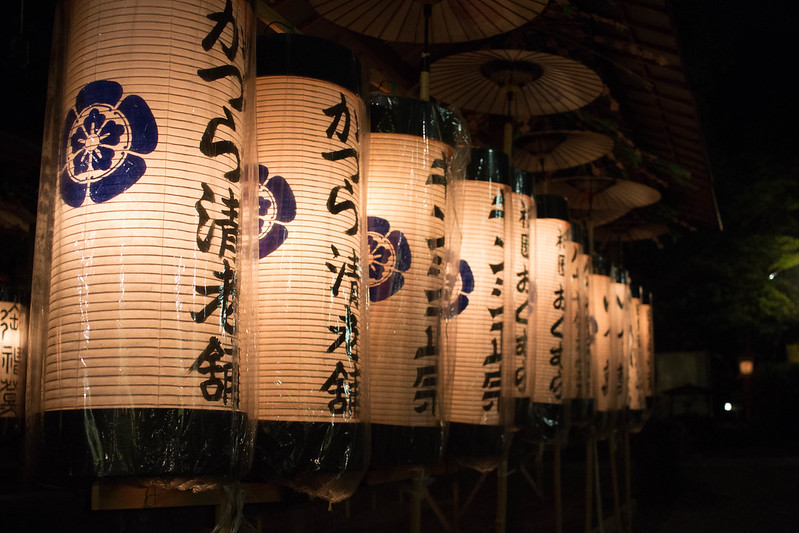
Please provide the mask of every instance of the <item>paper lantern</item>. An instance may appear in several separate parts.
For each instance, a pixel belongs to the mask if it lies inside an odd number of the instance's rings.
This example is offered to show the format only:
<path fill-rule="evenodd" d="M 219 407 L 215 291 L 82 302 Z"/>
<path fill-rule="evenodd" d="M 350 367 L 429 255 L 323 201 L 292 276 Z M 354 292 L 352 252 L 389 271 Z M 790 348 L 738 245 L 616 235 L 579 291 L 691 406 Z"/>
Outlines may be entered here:
<path fill-rule="evenodd" d="M 24 413 L 25 395 L 26 363 L 27 359 L 25 354 L 27 333 L 27 306 L 23 305 L 10 288 L 3 288 L 0 292 L 0 444 L 17 441 L 22 435 Z"/>
<path fill-rule="evenodd" d="M 640 348 L 640 324 L 641 298 L 634 293 L 631 298 L 631 313 L 630 332 L 631 336 L 630 343 L 631 347 L 630 368 L 628 386 L 629 426 L 632 431 L 639 431 L 642 427 L 644 419 L 645 401 L 643 391 L 643 379 L 642 356 Z"/>
<path fill-rule="evenodd" d="M 645 416 L 649 416 L 654 406 L 655 380 L 654 343 L 652 311 L 652 304 L 643 299 L 639 314 L 639 348 L 642 353 L 642 383 L 646 409 Z"/>
<path fill-rule="evenodd" d="M 571 228 L 568 218 L 568 208 L 565 198 L 551 195 L 538 195 L 536 199 L 537 217 L 534 223 L 535 239 L 534 261 L 535 265 L 535 330 L 536 344 L 534 356 L 534 380 L 531 392 L 532 403 L 529 420 L 532 425 L 533 438 L 541 442 L 551 442 L 566 436 L 568 422 L 565 400 L 567 375 L 569 369 L 566 352 L 570 342 L 572 330 L 568 313 L 570 283 L 569 244 L 571 240 Z"/>
<path fill-rule="evenodd" d="M 507 156 L 494 150 L 473 148 L 466 172 L 463 194 L 460 294 L 455 295 L 457 315 L 452 322 L 454 344 L 448 347 L 443 365 L 446 380 L 443 393 L 444 415 L 450 430 L 446 453 L 469 461 L 470 466 L 489 469 L 502 452 L 504 427 L 509 421 L 511 389 L 511 367 L 505 363 L 513 349 L 513 314 L 507 311 L 513 306 L 512 292 L 509 288 L 511 275 L 506 268 L 510 260 L 509 227 L 510 170 Z M 485 458 L 486 463 L 480 464 L 477 458 Z"/>
<path fill-rule="evenodd" d="M 76 475 L 165 477 L 232 476 L 246 466 L 250 383 L 247 369 L 248 286 L 254 224 L 254 176 L 251 172 L 251 63 L 254 17 L 248 2 L 229 0 L 160 3 L 132 0 L 109 2 L 74 0 L 60 3 L 53 72 L 42 174 L 32 309 L 31 359 L 40 396 L 33 399 L 34 411 L 43 417 L 44 471 Z"/>
<path fill-rule="evenodd" d="M 611 281 L 607 267 L 600 258 L 594 257 L 593 262 L 594 273 L 590 275 L 590 296 L 589 300 L 591 313 L 590 317 L 592 338 L 590 346 L 591 370 L 595 395 L 595 427 L 600 435 L 612 425 L 615 419 L 615 393 L 612 388 L 611 376 L 613 365 L 611 355 L 612 335 L 610 319 L 610 310 L 611 306 L 610 289 Z"/>
<path fill-rule="evenodd" d="M 630 343 L 629 326 L 630 322 L 629 309 L 631 304 L 626 279 L 626 272 L 615 266 L 611 274 L 610 295 L 610 326 L 611 348 L 610 383 L 612 408 L 617 411 L 619 418 L 617 422 L 625 422 L 628 396 L 628 383 L 630 352 Z"/>
<path fill-rule="evenodd" d="M 441 408 L 438 396 L 441 310 L 445 284 L 447 201 L 447 164 L 454 151 L 448 139 L 450 130 L 437 106 L 424 101 L 379 95 L 370 100 L 371 125 L 367 196 L 369 260 L 371 409 L 372 447 L 371 464 L 378 465 L 430 463 L 440 459 L 442 442 Z"/>
<path fill-rule="evenodd" d="M 512 237 L 510 242 L 513 302 L 514 334 L 514 359 L 512 364 L 513 384 L 513 395 L 517 398 L 527 398 L 529 381 L 532 377 L 531 360 L 535 345 L 534 324 L 531 319 L 533 307 L 530 303 L 531 289 L 535 280 L 532 262 L 534 247 L 534 236 L 533 227 L 536 214 L 535 202 L 533 198 L 533 175 L 523 170 L 514 168 L 510 201 L 510 218 Z"/>
<path fill-rule="evenodd" d="M 594 399 L 591 384 L 591 376 L 589 342 L 589 299 L 591 264 L 590 256 L 583 252 L 582 233 L 579 225 L 572 225 L 572 240 L 569 244 L 569 251 L 570 275 L 571 279 L 570 288 L 572 305 L 568 310 L 573 332 L 569 350 L 573 356 L 571 360 L 572 366 L 571 378 L 568 382 L 567 396 L 571 401 L 571 420 L 572 424 L 587 425 L 592 415 Z"/>
<path fill-rule="evenodd" d="M 365 276 L 367 222 L 365 208 L 364 148 L 369 133 L 361 128 L 367 112 L 360 96 L 361 81 L 360 65 L 348 49 L 327 41 L 307 36 L 282 34 L 266 36 L 258 42 L 257 137 L 260 172 L 260 243 L 258 309 L 259 418 L 254 469 L 261 474 L 277 473 L 294 477 L 297 487 L 333 501 L 346 495 L 365 466 L 365 362 L 368 327 Z M 319 473 L 317 481 L 302 480 L 299 475 Z M 331 484 L 318 484 L 327 476 Z"/>

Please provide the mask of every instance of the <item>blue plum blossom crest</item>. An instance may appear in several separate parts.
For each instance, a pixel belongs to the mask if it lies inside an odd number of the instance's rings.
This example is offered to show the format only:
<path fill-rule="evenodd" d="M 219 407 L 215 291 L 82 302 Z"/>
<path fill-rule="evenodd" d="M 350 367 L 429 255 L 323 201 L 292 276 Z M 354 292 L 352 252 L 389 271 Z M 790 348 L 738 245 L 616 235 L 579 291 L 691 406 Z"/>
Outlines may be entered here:
<path fill-rule="evenodd" d="M 99 203 L 112 199 L 126 190 L 139 180 L 146 170 L 146 162 L 139 156 L 153 152 L 158 142 L 158 132 L 154 116 L 146 102 L 138 95 L 129 95 L 122 99 L 123 89 L 119 83 L 107 80 L 98 80 L 90 83 L 83 87 L 76 97 L 75 105 L 66 115 L 62 137 L 60 187 L 61 195 L 65 203 L 74 207 L 82 205 L 86 198 L 87 190 L 92 202 Z"/>
<path fill-rule="evenodd" d="M 453 318 L 465 310 L 469 303 L 468 294 L 473 292 L 475 285 L 473 273 L 468 263 L 464 260 L 460 260 L 459 265 L 458 272 L 452 299 L 450 301 L 448 317 Z"/>
<path fill-rule="evenodd" d="M 390 231 L 390 225 L 388 221 L 382 218 L 370 216 L 368 220 L 369 274 L 369 291 L 371 301 L 376 302 L 384 300 L 397 293 L 404 286 L 404 277 L 402 273 L 410 268 L 412 259 L 409 245 L 403 233 L 398 230 Z"/>
<path fill-rule="evenodd" d="M 266 257 L 284 243 L 288 236 L 288 230 L 285 225 L 295 219 L 297 207 L 294 194 L 288 182 L 281 176 L 277 175 L 270 177 L 268 167 L 259 164 L 259 259 Z"/>

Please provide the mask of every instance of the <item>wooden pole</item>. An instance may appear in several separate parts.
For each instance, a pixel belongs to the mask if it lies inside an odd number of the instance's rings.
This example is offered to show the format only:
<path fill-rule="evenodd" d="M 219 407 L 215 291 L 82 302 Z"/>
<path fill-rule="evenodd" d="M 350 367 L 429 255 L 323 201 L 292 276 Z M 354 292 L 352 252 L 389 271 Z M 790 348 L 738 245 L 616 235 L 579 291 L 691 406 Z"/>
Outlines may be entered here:
<path fill-rule="evenodd" d="M 616 435 L 615 430 L 611 430 L 608 440 L 609 448 L 610 471 L 611 475 L 612 491 L 614 510 L 614 521 L 616 525 L 617 531 L 621 531 L 621 519 L 620 502 L 619 483 L 616 459 L 617 454 Z"/>
<path fill-rule="evenodd" d="M 413 478 L 410 499 L 410 533 L 421 533 L 421 513 L 422 501 L 424 492 L 423 469 L 418 469 Z"/>
<path fill-rule="evenodd" d="M 508 470 L 508 459 L 506 453 L 500 461 L 497 470 L 497 506 L 495 520 L 495 533 L 505 533 L 506 529 L 507 507 L 507 492 Z"/>
<path fill-rule="evenodd" d="M 625 504 L 627 523 L 627 529 L 626 533 L 632 533 L 632 517 L 633 513 L 632 504 L 632 485 L 631 462 L 630 439 L 630 431 L 626 428 L 623 433 L 623 448 L 625 467 L 625 478 L 626 500 Z"/>
<path fill-rule="evenodd" d="M 590 433 L 586 440 L 585 450 L 586 454 L 585 491 L 586 495 L 585 506 L 585 533 L 592 533 L 592 519 L 593 479 L 594 437 Z"/>
<path fill-rule="evenodd" d="M 553 469 L 554 491 L 555 529 L 556 533 L 562 533 L 563 529 L 562 491 L 561 464 L 561 447 L 560 443 L 555 443 L 553 451 Z"/>

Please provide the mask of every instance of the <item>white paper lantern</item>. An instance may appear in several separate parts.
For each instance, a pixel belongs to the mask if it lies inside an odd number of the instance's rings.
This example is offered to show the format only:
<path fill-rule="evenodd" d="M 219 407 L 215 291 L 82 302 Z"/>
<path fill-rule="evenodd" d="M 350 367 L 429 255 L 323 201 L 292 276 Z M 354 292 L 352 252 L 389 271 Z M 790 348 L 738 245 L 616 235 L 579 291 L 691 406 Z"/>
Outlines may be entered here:
<path fill-rule="evenodd" d="M 513 396 L 519 398 L 527 397 L 529 381 L 532 377 L 532 357 L 535 345 L 533 316 L 530 301 L 531 291 L 535 281 L 532 261 L 535 242 L 533 228 L 536 215 L 535 202 L 533 198 L 533 176 L 528 172 L 514 168 L 512 187 L 510 198 L 510 218 L 512 235 L 511 242 L 511 262 L 514 323 L 514 351 L 515 357 L 512 370 L 513 380 Z"/>
<path fill-rule="evenodd" d="M 449 129 L 436 105 L 421 101 L 380 95 L 370 101 L 371 127 L 367 198 L 369 235 L 370 351 L 372 446 L 372 464 L 414 464 L 436 461 L 441 453 L 442 433 L 438 392 L 439 386 L 440 322 L 445 281 L 447 198 L 447 164 L 454 150 L 446 141 Z"/>
<path fill-rule="evenodd" d="M 254 174 L 250 172 L 251 70 L 254 15 L 244 0 L 212 0 L 175 2 L 70 0 L 61 3 L 56 35 L 62 56 L 53 58 L 57 94 L 51 95 L 50 128 L 53 147 L 44 149 L 39 226 L 53 231 L 38 233 L 33 312 L 37 337 L 32 342 L 33 367 L 41 372 L 41 396 L 33 401 L 44 413 L 45 447 L 62 451 L 49 467 L 99 475 L 228 475 L 235 471 L 241 458 L 249 389 L 245 369 L 248 290 L 241 285 L 252 265 L 248 244 L 254 221 Z"/>
<path fill-rule="evenodd" d="M 24 415 L 26 366 L 27 359 L 25 353 L 27 330 L 27 307 L 11 297 L 0 301 L 0 437 L 19 435 L 22 427 L 21 423 Z"/>
<path fill-rule="evenodd" d="M 640 335 L 639 342 L 639 347 L 641 351 L 642 367 L 642 386 L 647 409 L 651 411 L 655 390 L 655 377 L 653 321 L 652 316 L 652 304 L 648 303 L 642 302 L 639 314 L 639 331 Z"/>
<path fill-rule="evenodd" d="M 610 289 L 611 366 L 610 380 L 613 393 L 612 404 L 617 411 L 625 411 L 628 407 L 628 383 L 630 368 L 630 318 L 631 298 L 626 280 L 626 273 L 617 268 L 612 278 Z"/>
<path fill-rule="evenodd" d="M 572 330 L 568 314 L 570 277 L 569 266 L 569 244 L 571 240 L 571 227 L 568 221 L 568 207 L 564 198 L 551 195 L 538 195 L 536 199 L 537 217 L 534 223 L 535 239 L 534 261 L 535 265 L 535 331 L 536 343 L 534 357 L 534 381 L 531 389 L 533 436 L 542 441 L 549 441 L 565 434 L 567 421 L 565 416 L 564 401 L 568 367 L 566 352 L 571 338 Z"/>
<path fill-rule="evenodd" d="M 448 360 L 442 361 L 446 380 L 444 391 L 444 414 L 450 425 L 448 452 L 454 455 L 497 456 L 501 453 L 503 427 L 509 420 L 511 374 L 507 356 L 513 352 L 513 313 L 508 312 L 513 304 L 508 266 L 510 259 L 508 212 L 510 195 L 510 173 L 507 156 L 494 150 L 474 148 L 464 182 L 460 282 L 461 290 L 456 299 L 455 311 L 458 315 L 452 322 L 455 344 L 447 349 Z"/>
<path fill-rule="evenodd" d="M 269 35 L 258 41 L 257 116 L 258 159 L 261 171 L 259 289 L 258 295 L 259 427 L 257 437 L 256 467 L 262 474 L 271 471 L 287 474 L 322 471 L 332 475 L 365 468 L 364 448 L 366 409 L 364 389 L 366 348 L 368 329 L 365 277 L 367 221 L 365 210 L 365 148 L 368 135 L 365 106 L 360 96 L 360 66 L 349 50 L 329 41 L 301 35 Z M 336 501 L 350 488 L 325 488 L 318 496 Z"/>
<path fill-rule="evenodd" d="M 587 424 L 593 414 L 594 392 L 592 385 L 590 350 L 590 306 L 589 302 L 590 290 L 591 260 L 590 256 L 584 252 L 580 239 L 573 239 L 570 250 L 570 261 L 572 301 L 574 305 L 569 311 L 572 318 L 573 332 L 571 344 L 574 356 L 572 377 L 569 382 L 571 386 L 569 396 L 572 400 L 571 419 L 573 423 Z M 573 234 L 579 226 L 572 226 Z"/>
<path fill-rule="evenodd" d="M 592 341 L 590 345 L 592 366 L 591 370 L 596 396 L 595 407 L 597 415 L 597 424 L 600 431 L 609 421 L 610 414 L 615 408 L 615 393 L 612 394 L 612 384 L 611 380 L 612 366 L 611 354 L 612 336 L 610 317 L 610 276 L 599 272 L 604 272 L 595 261 L 594 266 L 595 273 L 590 275 L 590 297 Z"/>
<path fill-rule="evenodd" d="M 642 361 L 640 347 L 640 322 L 641 302 L 640 297 L 632 296 L 630 302 L 631 302 L 630 341 L 631 348 L 630 363 L 630 369 L 628 381 L 628 403 L 631 414 L 631 422 L 634 424 L 639 424 L 643 416 L 643 411 L 645 406 L 643 392 L 643 370 L 641 365 Z"/>

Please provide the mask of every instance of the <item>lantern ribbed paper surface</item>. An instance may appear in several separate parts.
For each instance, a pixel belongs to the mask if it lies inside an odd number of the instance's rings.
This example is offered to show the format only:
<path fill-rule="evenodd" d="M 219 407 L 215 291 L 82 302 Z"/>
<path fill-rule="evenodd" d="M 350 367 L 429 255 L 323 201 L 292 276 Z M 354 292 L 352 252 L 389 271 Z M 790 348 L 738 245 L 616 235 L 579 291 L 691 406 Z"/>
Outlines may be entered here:
<path fill-rule="evenodd" d="M 365 106 L 360 97 L 360 66 L 348 50 L 328 41 L 305 36 L 281 34 L 268 36 L 258 41 L 257 136 L 260 171 L 259 348 L 259 428 L 257 438 L 256 468 L 262 472 L 274 471 L 285 474 L 326 471 L 334 480 L 337 474 L 363 468 L 366 410 L 364 390 L 367 329 L 367 301 L 363 272 L 367 226 L 364 209 L 365 189 L 363 159 L 368 130 L 364 132 Z M 318 495 L 335 501 L 350 489 L 341 486 L 322 490 Z"/>
<path fill-rule="evenodd" d="M 640 310 L 641 302 L 639 297 L 632 296 L 630 300 L 630 353 L 628 383 L 628 405 L 630 412 L 630 426 L 634 429 L 640 429 L 643 419 L 643 413 L 645 405 L 643 393 L 640 345 Z"/>
<path fill-rule="evenodd" d="M 507 410 L 511 403 L 503 400 L 511 395 L 509 366 L 504 355 L 512 353 L 513 314 L 507 311 L 513 304 L 510 280 L 512 275 L 506 268 L 510 256 L 508 214 L 510 180 L 507 155 L 488 149 L 472 149 L 471 162 L 466 172 L 463 194 L 461 261 L 461 289 L 456 308 L 457 316 L 453 319 L 455 345 L 449 347 L 443 366 L 446 379 L 444 394 L 444 414 L 450 425 L 448 453 L 459 456 L 496 457 L 502 452 L 504 424 L 508 423 Z"/>
<path fill-rule="evenodd" d="M 370 101 L 372 127 L 370 136 L 369 183 L 367 191 L 368 221 L 370 316 L 370 354 L 372 445 L 372 464 L 412 464 L 436 461 L 441 455 L 442 430 L 438 395 L 440 339 L 439 334 L 445 267 L 447 199 L 447 162 L 454 150 L 444 142 L 445 126 L 437 107 L 427 102 L 395 97 L 375 96 Z"/>
<path fill-rule="evenodd" d="M 655 390 L 654 357 L 654 343 L 652 313 L 652 305 L 648 303 L 642 303 L 639 315 L 639 349 L 641 350 L 642 366 L 642 386 L 647 409 L 651 409 Z"/>
<path fill-rule="evenodd" d="M 182 2 L 72 0 L 61 3 L 62 58 L 54 57 L 56 76 L 51 121 L 56 169 L 44 148 L 39 225 L 52 225 L 52 237 L 39 233 L 34 290 L 37 339 L 32 339 L 41 370 L 40 408 L 44 411 L 46 457 L 58 457 L 47 469 L 100 475 L 183 476 L 232 474 L 245 453 L 243 442 L 249 388 L 241 359 L 249 353 L 241 333 L 247 330 L 248 290 L 241 285 L 253 263 L 247 252 L 255 214 L 249 143 L 252 120 L 250 63 L 254 18 L 249 5 L 241 0 Z"/>
<path fill-rule="evenodd" d="M 610 375 L 611 391 L 616 391 L 612 401 L 613 410 L 626 411 L 628 404 L 628 389 L 630 350 L 630 318 L 631 296 L 629 292 L 629 287 L 623 280 L 624 273 L 617 273 L 617 280 L 612 280 L 610 290 L 611 366 L 612 371 Z"/>
<path fill-rule="evenodd" d="M 512 235 L 511 244 L 511 254 L 512 290 L 514 297 L 513 309 L 514 315 L 514 350 L 515 358 L 513 364 L 513 393 L 515 397 L 526 397 L 528 384 L 528 372 L 535 343 L 530 301 L 530 293 L 534 278 L 531 261 L 534 241 L 533 224 L 536 212 L 533 197 L 533 175 L 519 169 L 513 169 L 513 178 L 510 209 L 510 218 Z"/>
<path fill-rule="evenodd" d="M 591 325 L 591 310 L 590 303 L 591 290 L 592 260 L 590 255 L 586 253 L 580 253 L 577 262 L 578 275 L 577 280 L 579 286 L 578 291 L 578 298 L 581 309 L 579 313 L 578 324 L 575 334 L 578 340 L 577 345 L 579 364 L 579 384 L 576 402 L 573 403 L 572 420 L 579 419 L 581 423 L 589 423 L 593 415 L 596 398 L 596 377 L 592 374 L 591 347 L 592 338 Z"/>
<path fill-rule="evenodd" d="M 0 300 L 0 444 L 7 439 L 18 438 L 21 433 L 24 411 L 25 397 L 26 359 L 25 352 L 27 329 L 27 308 L 14 299 Z"/>
<path fill-rule="evenodd" d="M 534 437 L 540 441 L 549 441 L 558 437 L 565 428 L 564 396 L 568 369 L 566 350 L 570 342 L 572 330 L 568 314 L 570 282 L 569 245 L 571 241 L 571 226 L 567 219 L 568 210 L 565 198 L 549 195 L 538 195 L 536 199 L 537 217 L 534 223 L 535 241 L 534 266 L 535 274 L 535 331 L 536 343 L 534 355 L 534 380 L 531 391 L 532 407 L 530 420 Z"/>
<path fill-rule="evenodd" d="M 609 421 L 610 412 L 615 408 L 615 394 L 611 394 L 611 368 L 612 364 L 611 357 L 610 293 L 611 276 L 596 273 L 590 275 L 590 303 L 593 339 L 591 345 L 592 376 L 595 382 L 594 389 L 596 395 L 595 410 L 596 408 L 598 429 L 604 429 Z"/>

